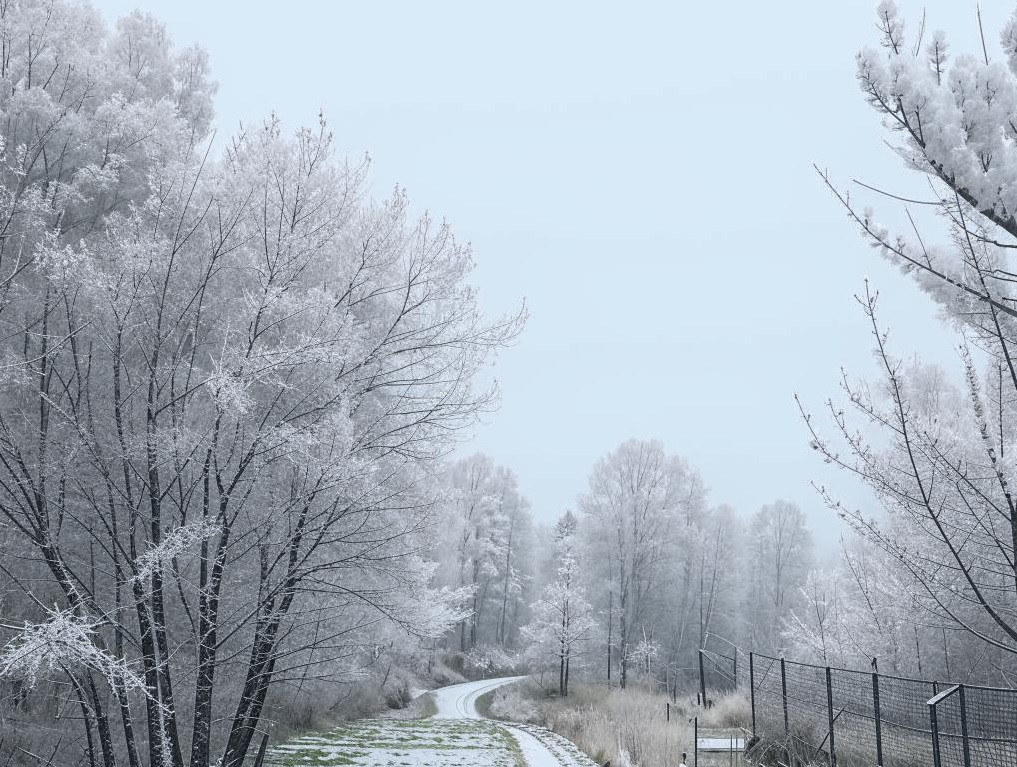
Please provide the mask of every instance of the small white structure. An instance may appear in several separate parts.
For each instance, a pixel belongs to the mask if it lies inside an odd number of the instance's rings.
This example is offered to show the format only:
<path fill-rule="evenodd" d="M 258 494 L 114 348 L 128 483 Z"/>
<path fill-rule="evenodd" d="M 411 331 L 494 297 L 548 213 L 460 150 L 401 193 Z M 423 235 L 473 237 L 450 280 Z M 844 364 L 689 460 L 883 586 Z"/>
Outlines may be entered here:
<path fill-rule="evenodd" d="M 698 747 L 699 751 L 715 752 L 726 752 L 736 750 L 744 750 L 745 743 L 743 738 L 733 736 L 728 738 L 720 737 L 703 737 L 698 739 Z"/>
<path fill-rule="evenodd" d="M 705 737 L 697 738 L 697 753 L 721 755 L 721 761 L 723 761 L 723 754 L 727 754 L 727 760 L 729 767 L 737 767 L 744 764 L 744 756 L 745 738 L 732 735 L 727 737 Z"/>

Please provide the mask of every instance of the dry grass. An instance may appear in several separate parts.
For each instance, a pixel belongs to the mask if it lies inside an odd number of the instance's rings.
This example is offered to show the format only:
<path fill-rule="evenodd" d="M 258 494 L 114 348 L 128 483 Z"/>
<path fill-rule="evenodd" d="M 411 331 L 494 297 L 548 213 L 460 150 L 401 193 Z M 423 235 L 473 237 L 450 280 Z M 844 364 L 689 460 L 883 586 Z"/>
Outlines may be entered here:
<path fill-rule="evenodd" d="M 612 767 L 635 765 L 642 767 L 678 767 L 683 751 L 691 751 L 693 732 L 689 723 L 673 717 L 671 723 L 665 720 L 664 697 L 638 688 L 622 690 L 590 685 L 575 684 L 568 698 L 549 696 L 535 683 L 529 682 L 500 689 L 491 701 L 490 712 L 495 717 L 540 724 L 571 740 L 600 765 L 610 761 Z"/>
<path fill-rule="evenodd" d="M 642 767 L 677 767 L 681 762 L 681 753 L 693 751 L 693 731 L 688 721 L 673 716 L 670 722 L 666 721 L 664 697 L 636 687 L 624 690 L 577 685 L 568 699 L 559 700 L 548 706 L 546 715 L 548 727 L 572 740 L 601 764 L 610 759 L 612 765 L 638 764 Z"/>
<path fill-rule="evenodd" d="M 498 689 L 490 699 L 489 712 L 494 717 L 542 725 L 573 741 L 599 764 L 611 762 L 612 767 L 678 767 L 683 752 L 689 752 L 688 764 L 692 764 L 693 734 L 692 717 L 699 716 L 700 735 L 729 733 L 750 723 L 752 714 L 744 696 L 733 693 L 717 697 L 710 709 L 703 709 L 682 700 L 671 704 L 671 720 L 667 720 L 667 696 L 637 686 L 624 690 L 593 685 L 575 684 L 568 698 L 547 695 L 534 681 Z M 700 764 L 708 763 L 701 754 Z"/>
<path fill-rule="evenodd" d="M 751 705 L 748 696 L 742 692 L 735 691 L 716 695 L 711 701 L 712 705 L 708 708 L 693 707 L 693 713 L 689 716 L 699 716 L 700 727 L 726 729 L 743 728 L 748 729 L 751 725 Z"/>

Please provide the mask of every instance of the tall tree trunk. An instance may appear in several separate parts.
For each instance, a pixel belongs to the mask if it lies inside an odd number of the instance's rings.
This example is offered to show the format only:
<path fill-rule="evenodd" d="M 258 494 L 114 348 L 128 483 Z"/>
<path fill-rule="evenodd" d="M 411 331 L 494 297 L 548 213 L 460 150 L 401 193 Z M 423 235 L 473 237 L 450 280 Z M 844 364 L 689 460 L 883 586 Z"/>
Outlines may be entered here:
<path fill-rule="evenodd" d="M 607 653 L 607 680 L 610 686 L 612 667 L 612 642 L 613 620 L 613 596 L 614 592 L 612 588 L 609 592 L 608 630 Z"/>
<path fill-rule="evenodd" d="M 620 677 L 619 684 L 621 689 L 625 689 L 627 681 L 628 659 L 628 623 L 626 615 L 627 601 L 626 595 L 623 590 L 620 594 L 619 619 L 620 673 Z"/>
<path fill-rule="evenodd" d="M 75 689 L 82 715 L 82 719 L 85 731 L 86 739 L 86 752 L 88 757 L 89 767 L 96 767 L 95 752 L 93 737 L 93 721 L 92 712 L 85 700 L 84 693 L 77 681 L 72 678 L 72 683 Z"/>
<path fill-rule="evenodd" d="M 152 626 L 155 642 L 159 685 L 158 692 L 163 709 L 160 713 L 160 721 L 166 737 L 172 767 L 183 767 L 183 762 L 177 727 L 176 708 L 172 689 L 170 655 L 166 634 L 162 569 L 162 562 L 155 562 L 150 579 L 151 593 L 150 597 Z M 161 542 L 162 527 L 161 506 L 162 490 L 158 466 L 157 383 L 156 378 L 160 355 L 158 338 L 152 355 L 148 386 L 146 418 L 146 454 L 150 519 L 150 540 L 152 548 L 157 548 Z M 156 331 L 158 335 L 162 315 L 160 310 Z"/>
<path fill-rule="evenodd" d="M 121 542 L 118 527 L 118 517 L 113 485 L 111 478 L 107 475 L 106 482 L 108 507 L 110 515 L 110 548 L 114 565 L 115 585 L 114 597 L 117 615 L 123 610 L 123 590 L 125 578 L 120 559 Z M 140 762 L 134 729 L 133 717 L 127 692 L 123 679 L 113 681 L 112 687 L 120 713 L 129 767 L 140 767 Z M 124 660 L 124 631 L 122 623 L 119 619 L 114 626 L 114 647 L 115 657 Z"/>
<path fill-rule="evenodd" d="M 505 562 L 505 573 L 503 589 L 501 612 L 498 631 L 498 641 L 500 645 L 505 646 L 505 627 L 507 611 L 508 597 L 510 585 L 511 565 L 511 558 L 515 520 L 514 516 L 510 522 L 509 532 L 507 542 Z"/>
<path fill-rule="evenodd" d="M 102 700 L 90 671 L 86 677 L 88 685 L 88 693 L 90 697 L 104 763 L 105 767 L 116 767 L 116 754 L 111 735 L 108 718 L 103 707 Z"/>
<path fill-rule="evenodd" d="M 559 695 L 563 697 L 566 695 L 566 665 L 568 630 L 568 608 L 566 603 L 562 612 L 560 647 Z"/>
<path fill-rule="evenodd" d="M 262 626 L 263 634 L 257 635 L 253 646 L 244 687 L 230 730 L 222 762 L 223 767 L 242 767 L 244 762 L 256 729 L 274 668 L 275 659 L 274 650 L 274 628 Z"/>
<path fill-rule="evenodd" d="M 242 767 L 257 727 L 274 671 L 279 629 L 293 602 L 299 581 L 297 570 L 304 528 L 314 494 L 302 509 L 288 545 L 289 552 L 286 576 L 278 591 L 281 597 L 276 606 L 276 596 L 269 597 L 255 625 L 254 638 L 245 684 L 231 726 L 221 767 Z M 259 595 L 270 591 L 269 569 L 267 548 L 261 548 L 261 569 Z"/>
<path fill-rule="evenodd" d="M 199 565 L 199 581 L 201 585 L 201 593 L 199 597 L 198 661 L 193 720 L 190 767 L 208 767 L 210 758 L 210 745 L 214 680 L 217 656 L 218 629 L 218 612 L 221 586 L 230 532 L 230 528 L 224 524 L 218 543 L 210 574 L 208 572 L 208 541 L 202 541 Z"/>
<path fill-rule="evenodd" d="M 133 591 L 141 645 L 141 662 L 147 693 L 145 699 L 150 765 L 163 765 L 163 755 L 162 720 L 159 702 L 159 680 L 153 631 L 142 587 L 138 581 L 134 581 Z M 132 550 L 132 559 L 135 554 Z"/>
<path fill-rule="evenodd" d="M 487 596 L 490 588 L 491 580 L 489 576 L 484 582 L 483 588 L 480 593 L 476 606 L 473 627 L 472 645 L 476 646 L 479 640 L 479 632 L 483 614 L 484 608 L 487 602 Z"/>
<path fill-rule="evenodd" d="M 473 609 L 470 618 L 469 645 L 471 649 L 477 646 L 477 626 L 479 607 L 479 599 L 480 595 L 479 588 L 480 561 L 475 559 L 473 563 L 472 574 L 473 596 L 472 605 Z"/>
<path fill-rule="evenodd" d="M 570 671 L 571 649 L 570 647 L 566 652 L 565 673 L 564 696 L 567 697 L 569 693 Z"/>

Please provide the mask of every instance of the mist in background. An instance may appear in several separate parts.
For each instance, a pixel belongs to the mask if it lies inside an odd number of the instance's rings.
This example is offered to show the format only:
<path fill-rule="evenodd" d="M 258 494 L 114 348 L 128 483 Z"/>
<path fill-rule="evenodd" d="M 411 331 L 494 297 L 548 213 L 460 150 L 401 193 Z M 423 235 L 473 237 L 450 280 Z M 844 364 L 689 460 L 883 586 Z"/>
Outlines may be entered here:
<path fill-rule="evenodd" d="M 373 157 L 372 195 L 385 198 L 397 184 L 406 188 L 415 207 L 449 219 L 476 250 L 476 282 L 490 313 L 510 312 L 524 299 L 532 316 L 519 344 L 501 357 L 494 372 L 503 390 L 502 407 L 481 425 L 462 453 L 482 450 L 514 469 L 538 519 L 550 522 L 585 489 L 592 463 L 627 437 L 656 438 L 701 469 L 715 502 L 731 503 L 744 517 L 776 497 L 795 501 L 805 509 L 822 545 L 835 543 L 841 529 L 809 484 L 815 480 L 836 488 L 854 505 L 872 505 L 869 494 L 823 464 L 810 450 L 792 395 L 797 392 L 816 410 L 836 391 L 842 365 L 853 376 L 874 371 L 868 327 L 853 298 L 867 275 L 879 291 L 894 350 L 940 360 L 959 377 L 954 335 L 936 318 L 932 304 L 865 245 L 811 166 L 818 162 L 846 187 L 853 177 L 901 194 L 922 196 L 921 181 L 904 172 L 854 81 L 854 55 L 861 39 L 876 45 L 875 2 L 754 4 L 596 3 L 517 3 L 499 8 L 474 3 L 212 3 L 189 0 L 150 0 L 139 7 L 163 19 L 178 45 L 203 44 L 218 81 L 218 142 L 242 125 L 254 128 L 274 109 L 288 129 L 314 123 L 324 108 L 342 152 Z M 974 2 L 928 2 L 928 29 L 949 29 L 953 54 L 980 52 Z M 990 55 L 1000 56 L 994 35 L 1013 8 L 999 2 L 982 10 Z M 95 4 L 109 18 L 129 12 L 138 2 L 103 0 Z M 872 196 L 883 219 L 893 221 L 902 204 Z M 907 0 L 899 4 L 909 19 L 920 20 L 923 5 Z"/>

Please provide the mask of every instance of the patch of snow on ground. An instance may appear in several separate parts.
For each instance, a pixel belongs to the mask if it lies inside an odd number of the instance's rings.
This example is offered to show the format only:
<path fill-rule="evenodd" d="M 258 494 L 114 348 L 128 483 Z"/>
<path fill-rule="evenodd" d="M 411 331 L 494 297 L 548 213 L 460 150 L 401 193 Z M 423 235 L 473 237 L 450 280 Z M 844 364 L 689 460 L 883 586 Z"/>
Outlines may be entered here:
<path fill-rule="evenodd" d="M 516 767 L 517 748 L 512 738 L 503 728 L 484 720 L 440 720 L 431 718 L 422 720 L 368 720 L 343 726 L 324 734 L 298 738 L 272 748 L 267 757 L 268 764 L 280 767 L 331 767 L 335 765 L 355 765 L 359 767 L 386 767 L 393 764 L 417 767 L 443 767 L 448 764 L 463 767 Z"/>
<path fill-rule="evenodd" d="M 598 767 L 595 762 L 582 752 L 574 743 L 547 729 L 531 725 L 509 725 L 508 728 L 519 743 L 527 763 L 528 767 Z"/>
<path fill-rule="evenodd" d="M 276 767 L 334 767 L 341 765 L 369 767 L 518 767 L 523 762 L 529 767 L 596 767 L 595 763 L 583 754 L 571 742 L 544 728 L 527 725 L 508 725 L 481 718 L 476 709 L 476 699 L 486 692 L 524 677 L 508 677 L 455 685 L 433 691 L 439 714 L 426 719 L 406 720 L 380 718 L 351 723 L 322 734 L 301 737 L 273 747 L 268 754 L 267 763 Z"/>

